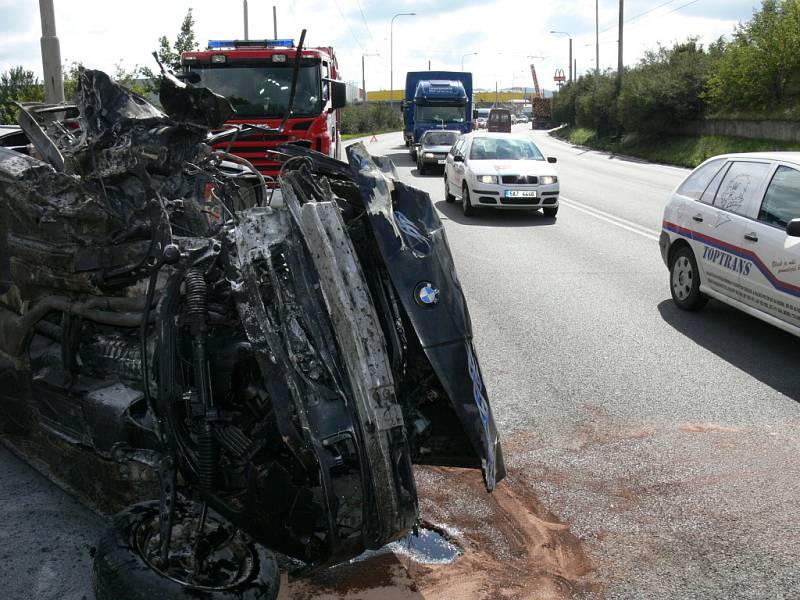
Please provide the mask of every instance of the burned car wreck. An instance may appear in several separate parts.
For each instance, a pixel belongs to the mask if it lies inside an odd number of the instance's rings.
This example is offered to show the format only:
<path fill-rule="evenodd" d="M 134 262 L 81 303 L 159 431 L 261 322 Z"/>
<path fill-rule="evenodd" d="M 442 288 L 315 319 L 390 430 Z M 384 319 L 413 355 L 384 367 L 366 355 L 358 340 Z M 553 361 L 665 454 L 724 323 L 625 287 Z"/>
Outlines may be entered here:
<path fill-rule="evenodd" d="M 272 201 L 275 188 L 244 160 L 211 147 L 230 132 L 211 135 L 231 113 L 230 105 L 218 95 L 165 76 L 161 92 L 163 112 L 98 71 L 81 70 L 75 107 L 22 106 L 19 133 L 6 138 L 0 150 L 0 408 L 6 440 L 49 440 L 101 464 L 119 465 L 129 480 L 149 482 L 149 496 L 130 486 L 116 500 L 129 502 L 96 550 L 93 576 L 97 598 L 274 598 L 279 585 L 273 550 L 297 560 L 297 576 L 338 563 L 407 535 L 419 518 L 413 464 L 448 465 L 480 469 L 489 492 L 505 475 L 502 454 L 472 340 L 470 318 L 442 226 L 427 194 L 395 179 L 389 160 L 370 157 L 362 145 L 350 146 L 346 164 L 297 145 L 279 147 L 281 204 Z M 94 483 L 89 495 L 111 494 L 115 482 Z"/>

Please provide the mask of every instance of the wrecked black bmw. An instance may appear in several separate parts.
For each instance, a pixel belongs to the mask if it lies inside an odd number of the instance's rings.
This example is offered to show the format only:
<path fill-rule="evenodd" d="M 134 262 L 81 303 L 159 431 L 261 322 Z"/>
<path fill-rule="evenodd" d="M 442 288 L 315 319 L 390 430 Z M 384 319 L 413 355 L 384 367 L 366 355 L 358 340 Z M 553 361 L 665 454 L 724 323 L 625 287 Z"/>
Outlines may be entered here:
<path fill-rule="evenodd" d="M 480 468 L 489 491 L 505 476 L 502 454 L 472 340 L 470 318 L 443 229 L 427 194 L 398 181 L 388 160 L 370 157 L 361 144 L 349 147 L 347 164 L 298 146 L 281 146 L 280 204 L 273 186 L 245 161 L 216 148 L 229 132 L 209 136 L 231 113 L 224 98 L 165 76 L 160 94 L 165 113 L 97 71 L 82 70 L 75 106 L 20 106 L 20 133 L 6 136 L 0 149 L 0 411 L 5 439 L 24 455 L 48 447 L 52 474 L 103 509 L 133 503 L 118 513 L 95 555 L 93 575 L 97 599 L 188 598 L 275 598 L 279 584 L 274 550 L 293 559 L 299 575 L 343 561 L 407 535 L 418 518 L 413 463 Z"/>

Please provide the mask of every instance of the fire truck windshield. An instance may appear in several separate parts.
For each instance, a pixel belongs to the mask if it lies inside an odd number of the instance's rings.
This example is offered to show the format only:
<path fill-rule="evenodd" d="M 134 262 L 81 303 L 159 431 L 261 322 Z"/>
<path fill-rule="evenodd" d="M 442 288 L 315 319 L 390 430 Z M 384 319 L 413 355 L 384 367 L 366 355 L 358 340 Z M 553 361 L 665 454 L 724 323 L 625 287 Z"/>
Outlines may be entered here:
<path fill-rule="evenodd" d="M 227 98 L 237 113 L 237 117 L 283 117 L 288 107 L 293 70 L 291 63 L 284 66 L 271 65 L 267 66 L 261 65 L 245 66 L 222 64 L 218 65 L 193 65 L 186 70 L 199 74 L 200 80 L 195 85 L 206 87 Z M 322 108 L 322 90 L 319 65 L 300 66 L 292 116 L 320 115 Z"/>

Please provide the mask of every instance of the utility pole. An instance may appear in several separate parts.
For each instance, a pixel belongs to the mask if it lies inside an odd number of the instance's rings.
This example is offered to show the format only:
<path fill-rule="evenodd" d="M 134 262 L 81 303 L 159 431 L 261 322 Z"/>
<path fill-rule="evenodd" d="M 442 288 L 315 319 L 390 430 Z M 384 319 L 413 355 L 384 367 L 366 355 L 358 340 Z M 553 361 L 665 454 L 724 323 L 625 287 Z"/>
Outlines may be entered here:
<path fill-rule="evenodd" d="M 45 98 L 46 103 L 54 104 L 64 102 L 63 78 L 61 64 L 60 46 L 56 30 L 53 0 L 39 0 L 42 35 L 40 39 L 44 80 Z"/>
<path fill-rule="evenodd" d="M 249 22 L 248 15 L 248 7 L 247 0 L 243 0 L 243 8 L 244 30 L 244 40 L 249 40 L 249 36 L 248 23 Z"/>
<path fill-rule="evenodd" d="M 624 13 L 624 0 L 619 0 L 619 21 L 618 44 L 618 61 L 616 85 L 618 95 L 621 90 L 622 86 L 624 64 L 623 66 L 623 35 Z"/>
<path fill-rule="evenodd" d="M 278 40 L 277 25 L 277 18 L 276 7 L 277 6 L 273 5 L 273 15 L 274 35 L 274 39 Z"/>
<path fill-rule="evenodd" d="M 367 92 L 365 80 L 365 56 L 379 56 L 379 53 L 371 53 L 369 54 L 362 54 L 362 87 L 364 94 L 364 100 L 366 103 L 367 99 Z"/>
<path fill-rule="evenodd" d="M 599 0 L 595 0 L 596 8 L 596 66 L 595 70 L 596 82 L 599 81 L 599 18 Z"/>

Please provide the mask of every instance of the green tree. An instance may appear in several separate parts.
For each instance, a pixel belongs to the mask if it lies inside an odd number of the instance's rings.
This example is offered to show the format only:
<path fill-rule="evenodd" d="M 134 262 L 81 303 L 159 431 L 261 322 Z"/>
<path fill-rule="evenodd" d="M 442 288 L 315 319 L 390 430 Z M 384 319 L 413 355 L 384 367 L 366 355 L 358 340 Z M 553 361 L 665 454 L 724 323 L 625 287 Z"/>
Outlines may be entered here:
<path fill-rule="evenodd" d="M 192 8 L 189 8 L 183 20 L 178 35 L 172 43 L 167 36 L 161 36 L 158 40 L 158 48 L 156 52 L 158 59 L 165 68 L 175 71 L 180 69 L 180 59 L 181 53 L 198 49 L 194 28 L 195 23 L 192 12 Z M 149 67 L 141 67 L 138 72 L 150 81 L 147 91 L 153 92 L 157 91 L 160 75 Z"/>
<path fill-rule="evenodd" d="M 18 111 L 12 102 L 44 102 L 44 85 L 33 72 L 21 66 L 15 66 L 0 74 L 0 124 L 17 124 Z"/>
<path fill-rule="evenodd" d="M 661 47 L 654 51 L 648 51 L 637 66 L 626 71 L 617 105 L 621 125 L 625 131 L 652 134 L 668 132 L 676 123 L 700 117 L 706 108 L 703 94 L 707 84 L 712 58 L 696 40 L 691 38 L 685 42 L 675 44 L 671 48 Z"/>
<path fill-rule="evenodd" d="M 619 122 L 617 116 L 617 101 L 616 78 L 614 72 L 608 71 L 597 77 L 593 75 L 583 76 L 579 82 L 582 86 L 582 93 L 578 94 L 575 104 L 576 123 L 580 126 L 594 129 L 601 136 L 606 136 L 615 133 L 619 130 Z"/>
<path fill-rule="evenodd" d="M 714 61 L 713 73 L 708 83 L 707 96 L 714 110 L 741 109 L 765 110 L 786 100 L 788 86 L 793 76 L 800 72 L 800 54 L 797 50 L 800 45 L 800 0 L 764 0 L 760 9 L 755 11 L 750 21 L 738 25 L 730 42 L 725 45 Z"/>

